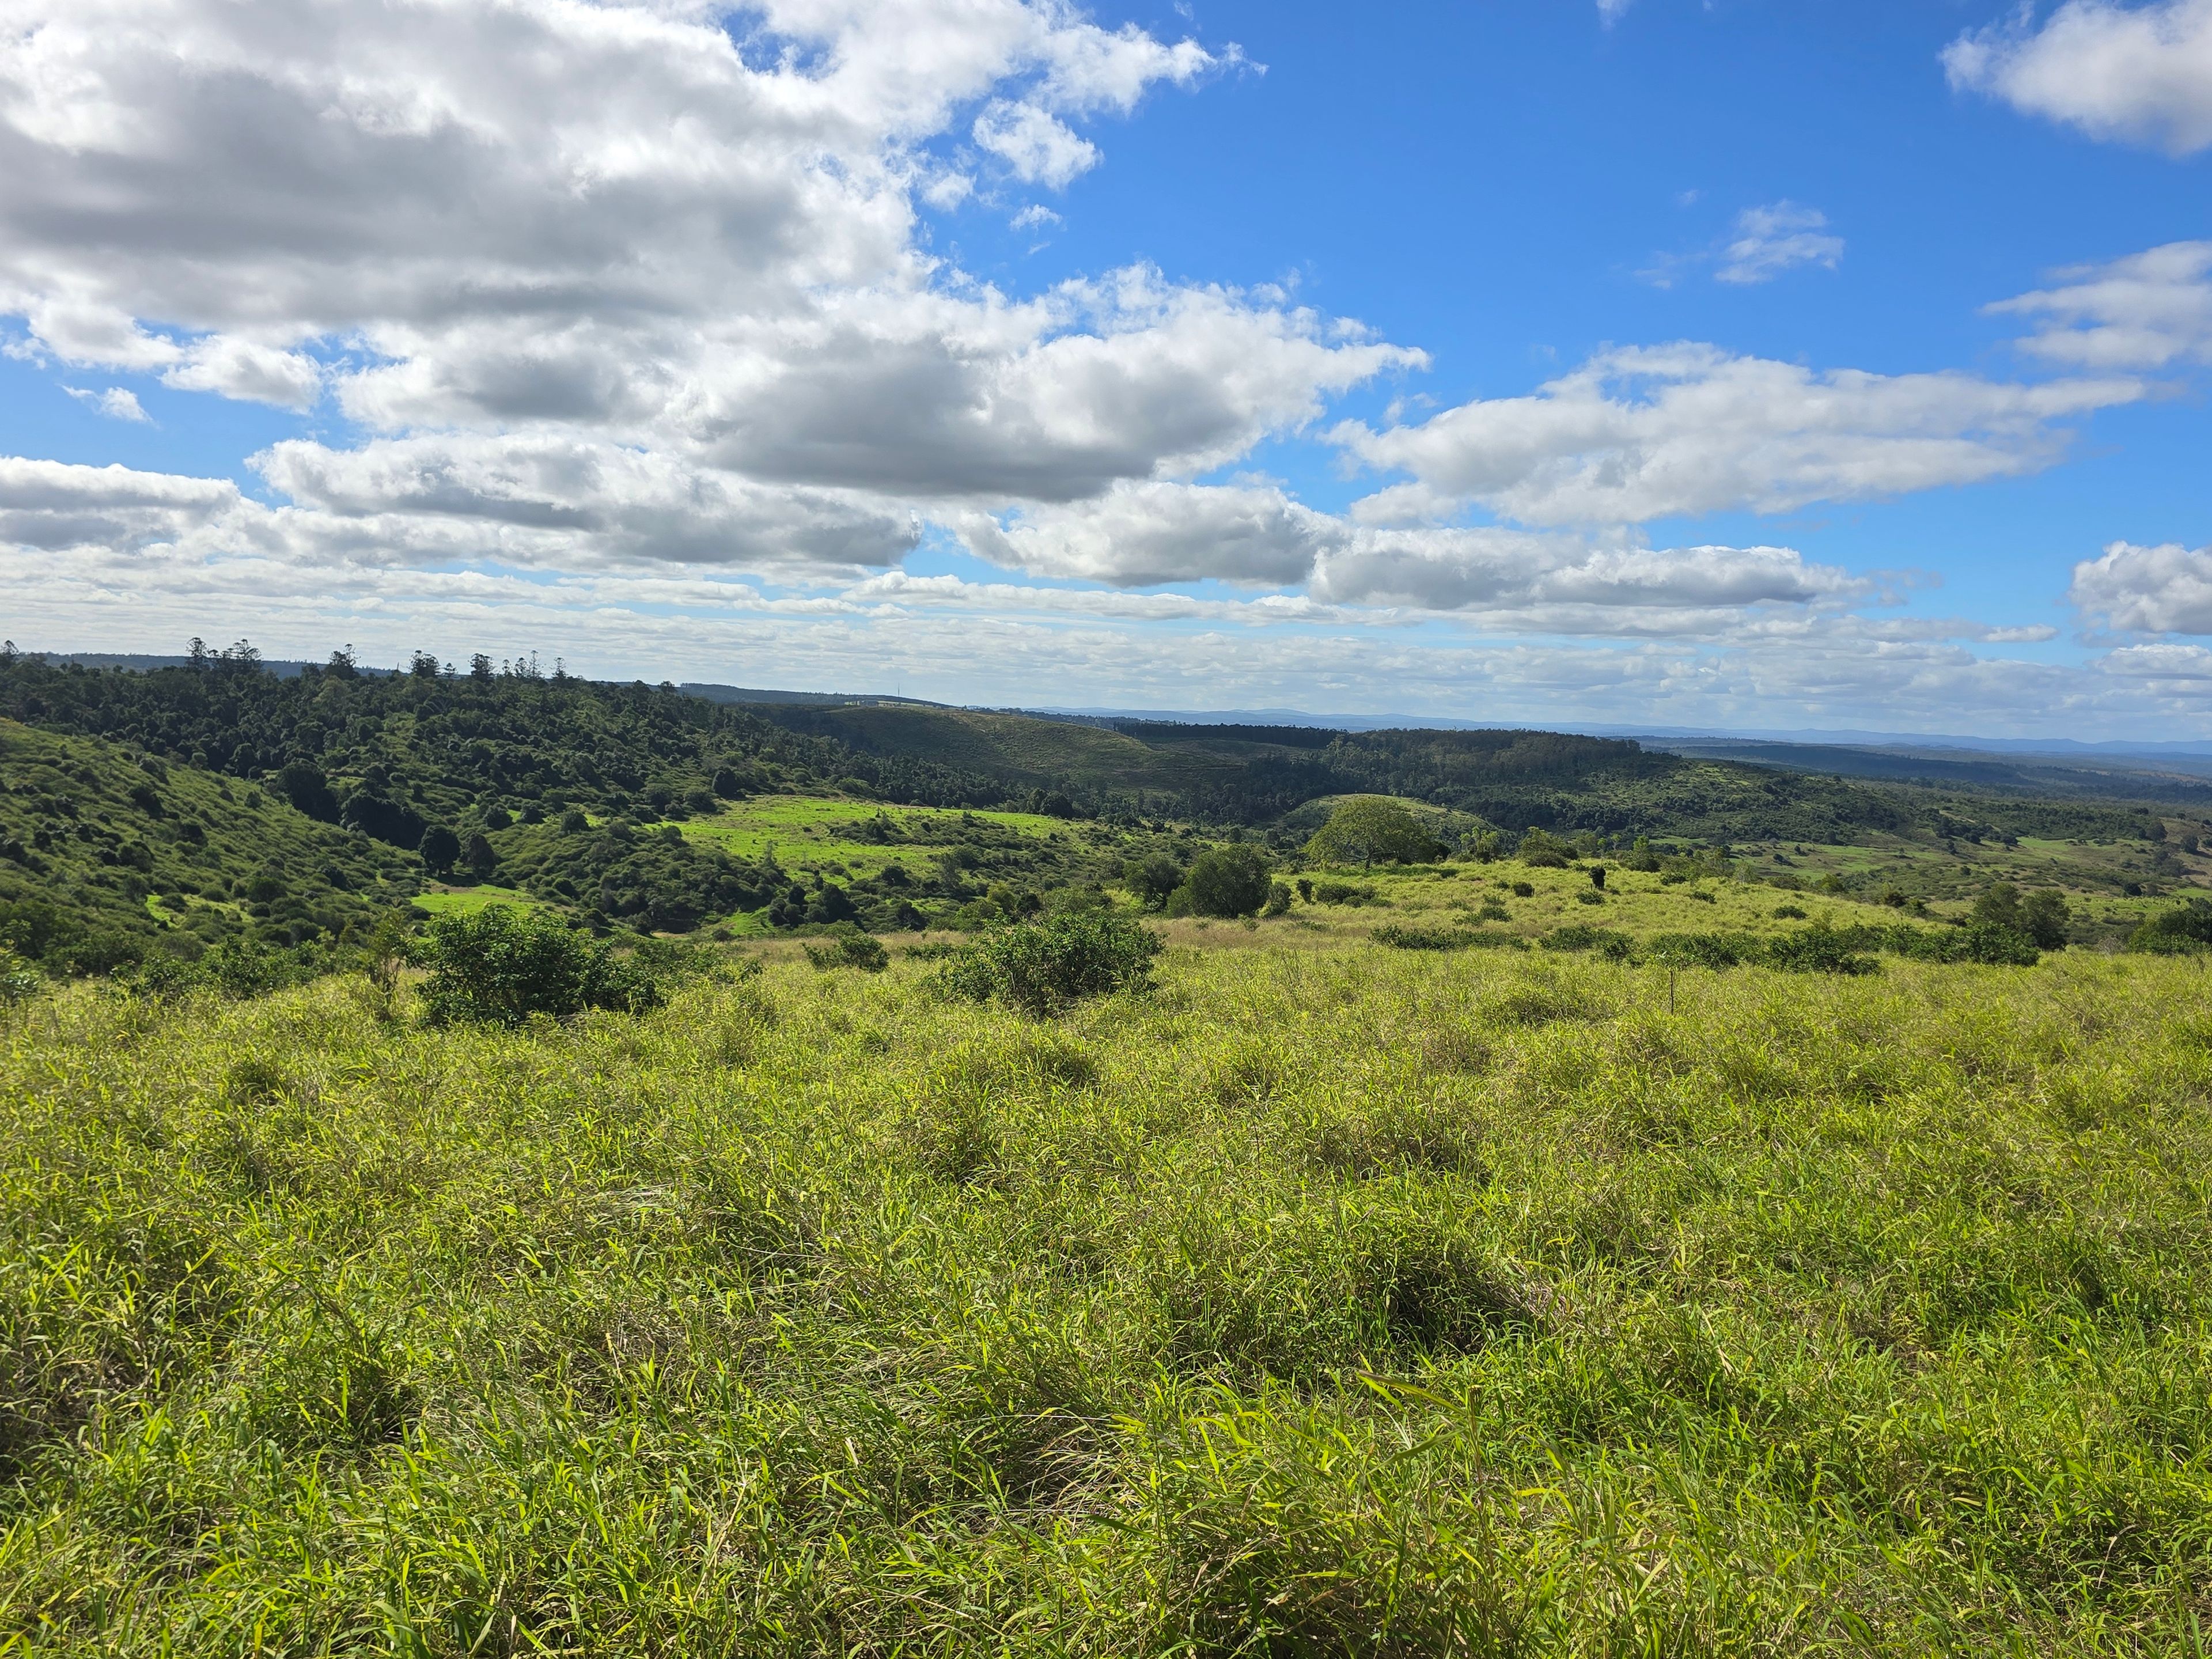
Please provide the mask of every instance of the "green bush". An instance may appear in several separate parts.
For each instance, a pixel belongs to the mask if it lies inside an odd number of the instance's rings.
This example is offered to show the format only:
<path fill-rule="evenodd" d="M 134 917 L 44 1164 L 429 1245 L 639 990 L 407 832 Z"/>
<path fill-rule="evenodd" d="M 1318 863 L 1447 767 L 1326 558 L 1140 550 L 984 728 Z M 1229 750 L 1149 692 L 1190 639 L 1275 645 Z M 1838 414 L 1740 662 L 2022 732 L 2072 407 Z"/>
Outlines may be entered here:
<path fill-rule="evenodd" d="M 880 941 L 850 924 L 845 924 L 833 938 L 820 945 L 810 944 L 803 947 L 807 959 L 818 970 L 826 971 L 847 967 L 873 974 L 885 971 L 890 963 L 887 951 Z"/>
<path fill-rule="evenodd" d="M 1572 849 L 1565 843 L 1537 828 L 1530 828 L 1522 837 L 1516 851 L 1516 857 L 1524 865 L 1533 867 L 1565 868 L 1571 865 Z"/>
<path fill-rule="evenodd" d="M 2185 906 L 2145 920 L 2131 934 L 2128 946 L 2130 951 L 2163 955 L 2191 954 L 2212 948 L 2212 903 L 2193 898 Z"/>
<path fill-rule="evenodd" d="M 1270 870 L 1263 855 L 1249 844 L 1238 843 L 1206 851 L 1194 861 L 1185 883 L 1189 893 L 1192 909 L 1198 915 L 1224 919 L 1248 916 L 1260 910 L 1267 902 L 1271 883 Z"/>
<path fill-rule="evenodd" d="M 1379 943 L 1399 949 L 1432 951 L 1450 951 L 1466 948 L 1474 941 L 1468 933 L 1445 928 L 1434 928 L 1386 924 L 1375 929 L 1372 937 Z"/>
<path fill-rule="evenodd" d="M 1183 882 L 1181 867 L 1164 854 L 1154 854 L 1126 872 L 1124 878 L 1129 891 L 1149 908 L 1160 908 Z"/>
<path fill-rule="evenodd" d="M 1291 888 L 1283 881 L 1276 880 L 1270 883 L 1264 914 L 1271 917 L 1286 915 L 1292 907 L 1293 899 Z"/>
<path fill-rule="evenodd" d="M 1870 975 L 1880 970 L 1874 958 L 1855 949 L 1853 939 L 1833 930 L 1816 927 L 1793 932 L 1767 941 L 1761 957 L 1762 964 L 1790 972 L 1814 972 L 1855 975 Z"/>
<path fill-rule="evenodd" d="M 1570 952 L 1594 951 L 1609 960 L 1623 961 L 1632 954 L 1633 942 L 1628 936 L 1615 930 L 1574 924 L 1554 930 L 1537 941 L 1547 951 Z"/>
<path fill-rule="evenodd" d="M 1664 965 L 1713 969 L 1730 969 L 1759 958 L 1765 942 L 1753 934 L 1662 933 L 1648 940 L 1644 951 L 1647 960 Z"/>
<path fill-rule="evenodd" d="M 1969 930 L 1981 929 L 1986 937 L 2000 930 L 2039 950 L 2061 950 L 2067 944 L 2070 910 L 2062 895 L 2053 890 L 2041 890 L 2022 896 L 2014 884 L 1999 881 L 1980 896 L 1973 908 Z M 2003 943 L 1984 943 L 1979 949 L 2001 950 L 2008 948 Z M 1977 960 L 1995 959 L 1977 955 L 1966 959 Z"/>
<path fill-rule="evenodd" d="M 1376 893 L 1371 885 L 1327 880 L 1312 883 L 1311 902 L 1327 905 L 1360 906 L 1374 902 Z"/>
<path fill-rule="evenodd" d="M 942 984 L 953 994 L 980 1001 L 999 999 L 1034 1015 L 1049 1015 L 1085 997 L 1144 988 L 1150 981 L 1152 963 L 1162 948 L 1158 937 L 1136 920 L 1109 911 L 1089 911 L 1059 915 L 1037 923 L 1015 925 L 996 930 L 954 953 L 941 970 Z"/>
<path fill-rule="evenodd" d="M 538 1013 L 563 1019 L 590 1007 L 640 1013 L 659 1004 L 665 993 L 646 965 L 617 958 L 611 950 L 549 913 L 492 904 L 471 916 L 451 916 L 434 921 L 419 949 L 420 960 L 431 970 L 424 992 L 426 1008 L 434 1023 L 517 1026 Z"/>
<path fill-rule="evenodd" d="M 7 946 L 0 945 L 0 1006 L 27 1000 L 43 987 L 43 978 L 33 966 Z"/>

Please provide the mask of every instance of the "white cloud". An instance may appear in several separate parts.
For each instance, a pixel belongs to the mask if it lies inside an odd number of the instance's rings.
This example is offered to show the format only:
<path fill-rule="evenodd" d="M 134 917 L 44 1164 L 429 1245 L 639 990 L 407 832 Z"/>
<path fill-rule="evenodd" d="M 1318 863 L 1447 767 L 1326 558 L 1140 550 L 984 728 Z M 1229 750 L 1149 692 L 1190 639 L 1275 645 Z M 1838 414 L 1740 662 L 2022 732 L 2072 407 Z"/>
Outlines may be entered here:
<path fill-rule="evenodd" d="M 2101 265 L 2078 265 L 2055 273 L 2063 285 L 2027 294 L 1989 307 L 1993 312 L 2035 319 L 2038 330 L 2022 343 L 2047 359 L 2091 370 L 2158 368 L 2179 362 L 2212 362 L 2212 240 L 2171 243 Z"/>
<path fill-rule="evenodd" d="M 2038 28 L 2025 4 L 2011 22 L 1962 35 L 1946 49 L 1942 58 L 1953 86 L 1990 93 L 2021 111 L 2072 125 L 2093 137 L 2147 144 L 2180 156 L 2212 146 L 2212 0 L 2156 0 L 2144 5 L 2124 6 L 2104 0 L 2067 0 Z"/>
<path fill-rule="evenodd" d="M 2212 548 L 2186 549 L 2176 543 L 2148 547 L 2116 540 L 2097 558 L 2075 565 L 2069 598 L 2079 610 L 2115 629 L 2136 633 L 2212 635 Z"/>
<path fill-rule="evenodd" d="M 1597 0 L 1597 9 L 1602 23 L 1608 27 L 1626 12 L 1634 0 Z"/>
<path fill-rule="evenodd" d="M 1060 190 L 1098 162 L 1099 150 L 1047 112 L 1033 105 L 995 102 L 976 118 L 970 132 L 978 147 L 1000 158 L 1017 179 Z"/>
<path fill-rule="evenodd" d="M 1001 566 L 1045 577 L 1085 579 L 1125 587 L 1211 580 L 1266 586 L 1295 586 L 1311 575 L 1319 552 L 1345 534 L 1338 522 L 1291 499 L 1277 489 L 1145 483 L 1119 485 L 1096 501 L 1025 509 L 1003 523 L 978 514 L 962 522 L 961 536 L 973 552 Z"/>
<path fill-rule="evenodd" d="M 1809 609 L 1759 612 L 1714 635 L 1657 633 L 1626 643 L 1486 636 L 1480 612 L 1456 626 L 1421 619 L 1346 629 L 1342 613 L 1302 598 L 1206 602 L 1183 595 L 1075 592 L 890 574 L 818 596 L 775 597 L 743 581 L 627 573 L 529 578 L 495 570 L 425 570 L 366 561 L 291 562 L 246 544 L 228 558 L 159 544 L 128 553 L 104 542 L 72 555 L 0 548 L 12 633 L 52 645 L 174 651 L 180 635 L 235 630 L 241 613 L 270 655 L 322 655 L 336 639 L 353 639 L 372 662 L 397 662 L 416 647 L 451 657 L 514 645 L 566 656 L 571 671 L 629 678 L 730 680 L 734 662 L 770 684 L 1010 704 L 1073 700 L 1152 708 L 1296 707 L 1333 713 L 1480 715 L 1501 724 L 1577 725 L 1587 722 L 1771 726 L 1778 722 L 1947 731 L 2191 736 L 2212 734 L 2212 652 L 2196 646 L 2136 647 L 2079 667 L 1984 653 L 1986 629 L 1857 620 Z"/>
<path fill-rule="evenodd" d="M 304 353 L 267 346 L 237 337 L 217 335 L 193 342 L 181 350 L 178 362 L 163 371 L 163 383 L 179 389 L 208 392 L 232 399 L 258 402 L 295 410 L 312 408 L 320 394 L 323 372 L 319 364 Z"/>
<path fill-rule="evenodd" d="M 49 552 L 81 548 L 134 550 L 153 542 L 168 542 L 238 509 L 243 498 L 234 483 L 135 471 L 118 465 L 98 467 L 0 456 L 0 544 Z"/>
<path fill-rule="evenodd" d="M 287 0 L 19 0 L 0 39 L 0 310 L 24 319 L 34 354 L 158 374 L 172 386 L 306 410 L 329 394 L 345 415 L 385 436 L 529 434 L 593 449 L 629 448 L 751 510 L 789 489 L 784 518 L 814 519 L 822 489 L 874 495 L 868 514 L 903 521 L 912 496 L 1059 500 L 1219 463 L 1380 370 L 1419 360 L 1263 294 L 1179 286 L 1139 270 L 1014 300 L 926 253 L 917 239 L 916 200 L 952 206 L 974 184 L 933 157 L 933 143 L 975 131 L 1021 174 L 1062 184 L 1097 154 L 1065 118 L 1129 112 L 1152 87 L 1194 84 L 1237 56 L 1091 23 L 1058 0 L 774 0 L 732 20 L 702 0 L 451 0 L 435 6 L 332 0 L 306 15 Z"/>
<path fill-rule="evenodd" d="M 1474 501 L 1525 525 L 1620 524 L 1732 509 L 1779 513 L 1821 500 L 1863 500 L 2034 471 L 2057 457 L 2064 438 L 2052 422 L 2143 396 L 2142 383 L 2122 377 L 2013 386 L 1955 373 L 1886 376 L 1848 369 L 1826 372 L 1687 343 L 1605 352 L 1529 396 L 1472 401 L 1419 423 L 1377 431 L 1357 423 L 1340 424 L 1330 436 L 1367 465 L 1412 474 L 1418 503 L 1429 510 Z M 1368 515 L 1403 515 L 1395 486 Z"/>
<path fill-rule="evenodd" d="M 1723 251 L 1723 264 L 1716 274 L 1719 281 L 1744 285 L 1765 283 L 1796 266 L 1813 264 L 1835 270 L 1844 252 L 1844 240 L 1826 231 L 1826 219 L 1821 212 L 1784 200 L 1745 210 L 1737 216 L 1734 235 Z"/>
<path fill-rule="evenodd" d="M 1792 549 L 1707 546 L 1658 550 L 1620 540 L 1501 529 L 1372 528 L 1314 511 L 1270 486 L 1198 486 L 1151 483 L 1118 486 L 1101 500 L 1025 511 L 1002 522 L 978 514 L 962 526 L 963 540 L 979 557 L 1035 575 L 1138 587 L 1209 579 L 1261 587 L 1305 585 L 1322 604 L 1478 613 L 1482 625 L 1505 631 L 1626 634 L 1723 632 L 1748 608 L 1835 606 L 1869 597 L 1872 585 L 1835 568 L 1810 563 Z"/>
<path fill-rule="evenodd" d="M 912 548 L 919 533 L 911 518 L 879 498 L 846 491 L 764 485 L 629 447 L 563 435 L 440 436 L 380 441 L 346 452 L 299 440 L 280 443 L 253 460 L 271 487 L 326 519 L 375 522 L 400 549 L 423 548 L 434 558 L 472 547 L 477 557 L 575 570 L 640 561 L 742 566 L 758 571 L 823 573 L 893 563 Z"/>
<path fill-rule="evenodd" d="M 69 396 L 94 408 L 106 417 L 131 422 L 146 423 L 150 420 L 134 392 L 125 388 L 112 387 L 101 392 L 71 386 L 64 386 Z"/>
<path fill-rule="evenodd" d="M 1325 554 L 1313 591 L 1321 599 L 1487 612 L 1494 627 L 1515 614 L 1548 631 L 1582 633 L 1722 632 L 1747 607 L 1799 607 L 1867 597 L 1870 587 L 1840 569 L 1808 563 L 1794 549 L 1707 547 L 1659 550 L 1492 529 L 1363 532 Z"/>
<path fill-rule="evenodd" d="M 1030 204 L 1014 214 L 1009 222 L 1012 228 L 1018 229 L 1042 228 L 1058 226 L 1064 222 L 1060 215 L 1041 204 Z"/>

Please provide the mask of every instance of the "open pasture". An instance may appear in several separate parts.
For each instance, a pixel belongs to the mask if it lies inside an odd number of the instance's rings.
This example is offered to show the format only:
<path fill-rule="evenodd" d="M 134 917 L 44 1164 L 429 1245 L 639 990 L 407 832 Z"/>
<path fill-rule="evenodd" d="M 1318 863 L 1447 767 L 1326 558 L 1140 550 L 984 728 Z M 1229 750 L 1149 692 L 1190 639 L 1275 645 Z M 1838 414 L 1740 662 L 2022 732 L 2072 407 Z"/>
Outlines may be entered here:
<path fill-rule="evenodd" d="M 1669 1016 L 1660 972 L 1538 954 L 1345 948 L 1169 952 L 1157 986 L 1043 1023 L 939 996 L 922 961 L 871 976 L 777 963 L 753 977 L 694 983 L 659 1012 L 502 1032 L 431 1030 L 366 981 L 332 979 L 249 1003 L 158 1006 L 76 987 L 10 1015 L 0 1101 L 0 1652 L 239 1653 L 2191 1653 L 2212 1583 L 2211 1013 L 2193 963 L 2068 953 L 2027 970 L 1889 963 L 1871 980 L 1685 971 Z"/>
<path fill-rule="evenodd" d="M 760 796 L 726 805 L 714 815 L 685 821 L 678 826 L 684 836 L 750 860 L 773 855 L 785 868 L 810 873 L 817 870 L 859 877 L 877 875 L 889 863 L 933 860 L 969 839 L 979 825 L 1040 842 L 1080 832 L 1066 822 L 1024 812 L 886 805 L 860 799 L 804 796 Z M 867 830 L 878 817 L 897 827 L 895 840 L 872 840 Z"/>

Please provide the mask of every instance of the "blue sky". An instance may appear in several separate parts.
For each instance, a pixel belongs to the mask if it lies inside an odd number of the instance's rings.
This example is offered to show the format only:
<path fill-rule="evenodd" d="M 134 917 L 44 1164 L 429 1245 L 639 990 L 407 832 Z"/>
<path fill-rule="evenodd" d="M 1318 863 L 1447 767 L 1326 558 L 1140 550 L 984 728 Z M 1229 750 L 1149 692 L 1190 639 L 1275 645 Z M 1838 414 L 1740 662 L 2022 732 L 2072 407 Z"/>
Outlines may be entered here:
<path fill-rule="evenodd" d="M 1627 4 L 1055 6 L 1012 0 L 782 0 L 737 12 L 690 0 L 319 0 L 312 28 L 282 0 L 41 0 L 0 55 L 0 532 L 20 644 L 142 650 L 247 634 L 273 654 L 557 653 L 587 672 L 1051 705 L 1300 708 L 1540 723 L 2188 738 L 2211 736 L 2212 0 L 2048 3 L 1638 0 Z"/>

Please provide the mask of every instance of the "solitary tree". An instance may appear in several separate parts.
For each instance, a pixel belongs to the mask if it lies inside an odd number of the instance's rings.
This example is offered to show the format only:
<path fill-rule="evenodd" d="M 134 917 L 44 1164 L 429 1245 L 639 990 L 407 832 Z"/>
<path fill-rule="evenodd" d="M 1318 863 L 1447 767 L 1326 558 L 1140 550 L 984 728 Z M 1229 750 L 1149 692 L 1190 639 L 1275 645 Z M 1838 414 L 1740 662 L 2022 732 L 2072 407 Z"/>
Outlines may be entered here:
<path fill-rule="evenodd" d="M 418 849 L 425 865 L 434 874 L 445 874 L 450 871 L 460 855 L 462 844 L 451 829 L 440 825 L 434 825 L 424 831 Z"/>
<path fill-rule="evenodd" d="M 1364 870 L 1378 860 L 1388 862 L 1424 862 L 1434 857 L 1438 848 L 1434 836 L 1407 808 L 1387 798 L 1366 796 L 1352 798 L 1337 805 L 1325 826 L 1307 843 L 1307 854 L 1321 861 L 1334 864 L 1360 863 Z"/>

